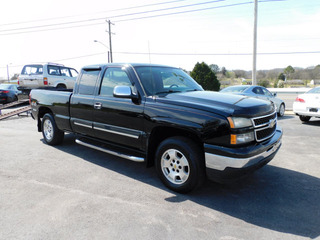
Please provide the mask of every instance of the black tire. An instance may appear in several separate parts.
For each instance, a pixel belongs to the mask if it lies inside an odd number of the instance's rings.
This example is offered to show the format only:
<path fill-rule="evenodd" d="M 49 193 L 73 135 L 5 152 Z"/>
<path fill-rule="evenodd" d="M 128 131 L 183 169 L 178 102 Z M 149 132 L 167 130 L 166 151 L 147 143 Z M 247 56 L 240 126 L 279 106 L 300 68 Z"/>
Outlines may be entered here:
<path fill-rule="evenodd" d="M 312 117 L 306 116 L 299 116 L 300 120 L 303 122 L 308 122 L 311 118 Z"/>
<path fill-rule="evenodd" d="M 42 120 L 42 132 L 45 142 L 50 145 L 57 145 L 61 144 L 64 138 L 64 132 L 58 129 L 55 122 L 53 115 L 48 113 L 46 114 L 45 114 Z"/>
<path fill-rule="evenodd" d="M 57 87 L 57 89 L 62 90 L 62 89 L 66 89 L 66 86 L 63 84 L 58 84 Z"/>
<path fill-rule="evenodd" d="M 281 117 L 283 117 L 285 113 L 285 107 L 284 103 L 282 103 L 279 108 L 278 116 Z"/>
<path fill-rule="evenodd" d="M 170 189 L 177 192 L 181 193 L 185 193 L 195 189 L 199 187 L 204 183 L 205 179 L 205 170 L 204 155 L 198 146 L 191 140 L 187 138 L 183 137 L 173 137 L 167 139 L 160 143 L 157 150 L 156 154 L 156 158 L 155 165 L 157 173 L 162 182 Z"/>

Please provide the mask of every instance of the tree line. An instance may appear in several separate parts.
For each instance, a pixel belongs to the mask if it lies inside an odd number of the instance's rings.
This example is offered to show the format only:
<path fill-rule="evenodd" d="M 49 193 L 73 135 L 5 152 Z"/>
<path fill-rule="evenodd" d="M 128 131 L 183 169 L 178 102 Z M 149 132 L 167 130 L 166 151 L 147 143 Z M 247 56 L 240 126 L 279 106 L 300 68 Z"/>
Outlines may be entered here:
<path fill-rule="evenodd" d="M 209 65 L 203 62 L 201 63 L 198 62 L 190 73 L 191 77 L 195 79 L 205 90 L 219 91 L 221 85 L 230 85 L 236 79 L 241 79 L 239 83 L 251 84 L 252 75 L 252 71 L 239 70 L 228 70 L 224 67 L 220 68 L 217 64 L 213 64 Z M 316 82 L 320 82 L 320 63 L 318 66 L 305 68 L 293 67 L 290 65 L 284 68 L 279 68 L 268 70 L 257 70 L 257 83 L 262 86 L 269 87 L 283 87 L 285 83 L 289 83 L 293 85 L 305 85 L 309 84 L 311 80 L 315 80 Z"/>

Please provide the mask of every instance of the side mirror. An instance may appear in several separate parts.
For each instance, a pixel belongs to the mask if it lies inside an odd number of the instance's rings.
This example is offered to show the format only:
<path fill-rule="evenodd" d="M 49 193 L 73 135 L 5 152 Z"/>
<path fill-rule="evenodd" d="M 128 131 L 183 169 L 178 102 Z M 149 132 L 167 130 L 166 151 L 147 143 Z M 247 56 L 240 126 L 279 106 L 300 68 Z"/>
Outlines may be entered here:
<path fill-rule="evenodd" d="M 113 92 L 113 96 L 119 98 L 124 98 L 137 99 L 138 97 L 138 96 L 135 92 L 134 94 L 130 86 L 115 86 Z"/>
<path fill-rule="evenodd" d="M 273 96 L 276 97 L 277 95 L 277 93 L 273 93 Z"/>

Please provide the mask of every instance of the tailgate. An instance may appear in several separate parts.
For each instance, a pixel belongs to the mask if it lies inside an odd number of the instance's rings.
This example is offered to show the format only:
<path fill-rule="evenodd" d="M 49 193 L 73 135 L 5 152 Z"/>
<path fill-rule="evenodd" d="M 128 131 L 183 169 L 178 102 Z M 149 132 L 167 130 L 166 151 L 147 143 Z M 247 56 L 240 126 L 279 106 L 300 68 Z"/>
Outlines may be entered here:
<path fill-rule="evenodd" d="M 19 78 L 19 85 L 23 87 L 27 87 L 34 88 L 44 86 L 43 81 L 43 76 L 41 75 L 21 75 Z"/>

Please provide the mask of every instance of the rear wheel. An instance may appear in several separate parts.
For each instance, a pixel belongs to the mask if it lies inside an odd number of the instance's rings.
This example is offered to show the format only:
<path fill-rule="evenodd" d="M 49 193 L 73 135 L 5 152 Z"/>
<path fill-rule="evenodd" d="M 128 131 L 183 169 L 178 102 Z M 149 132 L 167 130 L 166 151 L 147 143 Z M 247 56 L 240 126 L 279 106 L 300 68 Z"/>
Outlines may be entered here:
<path fill-rule="evenodd" d="M 42 122 L 42 132 L 45 142 L 50 145 L 56 145 L 61 144 L 64 138 L 64 132 L 58 129 L 56 125 L 55 121 L 52 115 L 48 113 L 44 115 Z"/>
<path fill-rule="evenodd" d="M 63 84 L 58 84 L 57 87 L 57 89 L 62 89 L 60 90 L 65 89 L 66 89 L 66 86 Z"/>
<path fill-rule="evenodd" d="M 311 117 L 307 116 L 299 116 L 300 120 L 303 122 L 308 122 L 309 121 Z"/>
<path fill-rule="evenodd" d="M 205 170 L 204 157 L 199 147 L 191 140 L 187 138 L 183 137 L 173 137 L 165 140 L 160 144 L 157 150 L 155 163 L 157 172 L 160 178 L 164 185 L 173 190 L 177 192 L 184 193 L 188 192 L 202 185 L 205 179 Z"/>

